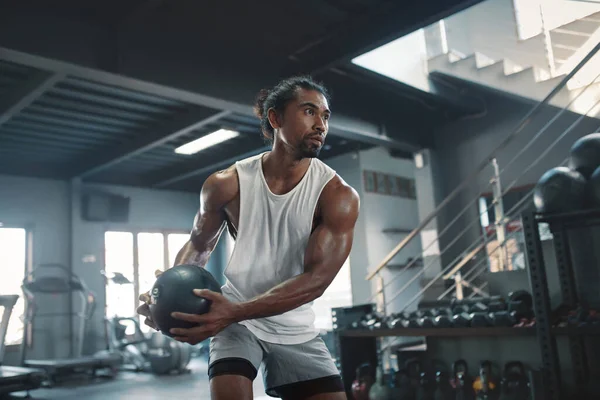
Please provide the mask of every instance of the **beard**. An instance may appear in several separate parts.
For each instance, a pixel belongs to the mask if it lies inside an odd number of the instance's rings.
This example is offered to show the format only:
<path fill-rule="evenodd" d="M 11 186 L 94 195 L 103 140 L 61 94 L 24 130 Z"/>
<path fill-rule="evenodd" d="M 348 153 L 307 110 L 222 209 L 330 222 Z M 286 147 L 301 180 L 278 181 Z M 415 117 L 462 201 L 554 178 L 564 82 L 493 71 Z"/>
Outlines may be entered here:
<path fill-rule="evenodd" d="M 322 146 L 316 145 L 314 143 L 310 142 L 309 143 L 303 142 L 299 149 L 298 148 L 299 154 L 302 158 L 314 158 L 318 157 L 322 148 Z"/>

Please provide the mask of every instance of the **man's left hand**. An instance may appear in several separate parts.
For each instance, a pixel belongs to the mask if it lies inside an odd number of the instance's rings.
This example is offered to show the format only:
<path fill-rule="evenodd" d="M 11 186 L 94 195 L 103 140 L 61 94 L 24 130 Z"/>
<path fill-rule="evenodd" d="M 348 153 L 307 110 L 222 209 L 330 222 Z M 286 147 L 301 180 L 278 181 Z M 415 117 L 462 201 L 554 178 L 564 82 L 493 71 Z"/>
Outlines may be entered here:
<path fill-rule="evenodd" d="M 174 328 L 169 331 L 175 340 L 194 345 L 201 342 L 210 337 L 214 336 L 228 326 L 236 321 L 236 304 L 228 300 L 219 293 L 208 290 L 194 289 L 194 295 L 205 298 L 212 302 L 208 313 L 199 315 L 176 312 L 172 313 L 172 317 L 178 319 L 199 324 L 199 326 L 187 329 L 183 328 Z"/>

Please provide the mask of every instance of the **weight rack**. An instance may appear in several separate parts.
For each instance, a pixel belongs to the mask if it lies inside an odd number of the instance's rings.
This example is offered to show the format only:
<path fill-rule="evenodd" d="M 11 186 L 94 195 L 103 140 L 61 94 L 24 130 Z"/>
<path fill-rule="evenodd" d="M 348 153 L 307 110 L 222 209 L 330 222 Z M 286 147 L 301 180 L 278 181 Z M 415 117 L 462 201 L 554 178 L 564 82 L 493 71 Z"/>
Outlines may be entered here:
<path fill-rule="evenodd" d="M 379 352 L 377 338 L 382 337 L 462 338 L 467 337 L 507 337 L 528 336 L 538 343 L 540 351 L 543 393 L 543 400 L 561 400 L 570 395 L 575 395 L 577 399 L 586 399 L 586 393 L 566 393 L 558 352 L 556 337 L 568 337 L 571 361 L 577 387 L 585 387 L 590 381 L 589 365 L 586 353 L 585 336 L 600 336 L 600 327 L 593 326 L 579 327 L 555 327 L 554 324 L 549 294 L 547 266 L 545 262 L 539 230 L 540 223 L 547 223 L 553 235 L 553 246 L 556 259 L 562 304 L 569 309 L 575 309 L 579 301 L 568 234 L 569 229 L 600 225 L 600 209 L 572 213 L 545 215 L 529 211 L 521 215 L 524 237 L 530 287 L 536 320 L 535 326 L 530 328 L 485 327 L 479 328 L 410 328 L 363 330 L 334 329 L 334 335 L 338 357 L 338 363 L 348 395 L 357 365 L 366 362 L 376 366 Z M 340 326 L 347 325 L 342 322 L 341 308 L 333 316 Z M 365 305 L 361 312 L 365 313 L 372 309 L 373 305 Z"/>
<path fill-rule="evenodd" d="M 557 266 L 562 306 L 573 311 L 578 305 L 580 298 L 578 294 L 573 265 L 572 251 L 569 241 L 568 231 L 577 228 L 591 227 L 600 225 L 600 210 L 586 210 L 576 212 L 557 214 L 542 214 L 534 212 L 527 212 L 522 215 L 522 219 L 528 263 L 528 268 L 536 318 L 536 327 L 543 365 L 544 381 L 550 399 L 562 399 L 566 395 L 562 378 L 557 348 L 556 339 L 557 334 L 565 334 L 568 338 L 570 355 L 576 387 L 583 388 L 590 383 L 589 365 L 586 354 L 585 335 L 599 335 L 598 329 L 592 327 L 573 327 L 552 329 L 551 313 L 546 266 L 543 254 L 539 228 L 541 223 L 547 223 L 553 236 L 553 245 Z M 579 396 L 586 396 L 586 393 L 572 393 Z"/>

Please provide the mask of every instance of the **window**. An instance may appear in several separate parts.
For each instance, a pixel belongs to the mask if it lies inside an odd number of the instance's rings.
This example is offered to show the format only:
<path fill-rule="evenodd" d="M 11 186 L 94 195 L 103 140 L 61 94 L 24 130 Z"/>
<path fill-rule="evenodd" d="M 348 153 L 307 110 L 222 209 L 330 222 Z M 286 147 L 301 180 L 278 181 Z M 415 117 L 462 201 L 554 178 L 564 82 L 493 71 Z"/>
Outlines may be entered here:
<path fill-rule="evenodd" d="M 19 295 L 19 299 L 13 309 L 5 339 L 5 345 L 16 345 L 21 343 L 23 334 L 23 319 L 25 306 L 21 288 L 22 282 L 25 276 L 27 257 L 27 230 L 20 228 L 0 228 L 0 263 L 2 270 L 2 278 L 0 281 L 0 293 L 8 295 L 13 294 Z"/>
<path fill-rule="evenodd" d="M 111 317 L 115 316 L 128 317 L 134 315 L 135 307 L 137 300 L 135 297 L 134 280 L 134 251 L 133 234 L 129 232 L 105 232 L 105 270 L 109 278 L 115 274 L 121 274 L 126 281 L 113 282 L 109 281 L 106 286 L 106 316 Z"/>
<path fill-rule="evenodd" d="M 105 272 L 109 278 L 117 276 L 122 278 L 120 280 L 112 279 L 107 282 L 106 289 L 106 317 L 112 317 L 116 316 L 123 317 L 137 316 L 136 309 L 139 303 L 138 298 L 140 294 L 150 289 L 155 280 L 155 270 L 166 270 L 173 265 L 178 252 L 189 239 L 189 233 L 137 232 L 125 232 L 107 231 L 105 235 Z M 141 323 L 142 331 L 148 331 L 149 327 Z"/>
<path fill-rule="evenodd" d="M 350 265 L 348 258 L 331 284 L 320 298 L 314 301 L 313 306 L 313 310 L 315 313 L 315 325 L 317 329 L 331 331 L 332 325 L 331 308 L 352 306 L 352 301 Z"/>
<path fill-rule="evenodd" d="M 172 233 L 167 236 L 168 245 L 167 243 L 167 249 L 169 262 L 169 266 L 173 266 L 177 255 L 185 243 L 189 241 L 190 235 L 189 233 Z"/>

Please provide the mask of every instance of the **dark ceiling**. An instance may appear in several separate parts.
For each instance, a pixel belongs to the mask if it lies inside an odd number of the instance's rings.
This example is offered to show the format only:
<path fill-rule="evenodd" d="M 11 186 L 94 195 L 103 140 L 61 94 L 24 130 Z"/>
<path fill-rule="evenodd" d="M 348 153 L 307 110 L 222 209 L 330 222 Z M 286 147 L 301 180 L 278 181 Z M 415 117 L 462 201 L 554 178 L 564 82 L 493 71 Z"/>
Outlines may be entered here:
<path fill-rule="evenodd" d="M 383 146 L 405 154 L 430 144 L 434 127 L 473 111 L 449 98 L 426 93 L 356 67 L 349 62 L 354 57 L 479 2 L 474 0 L 407 2 L 376 0 L 309 0 L 302 2 L 264 0 L 259 3 L 229 0 L 209 1 L 115 0 L 101 1 L 0 1 L 0 173 L 63 179 L 80 178 L 84 181 L 197 191 L 206 176 L 238 159 L 266 149 L 251 111 L 252 100 L 259 89 L 273 84 L 281 77 L 307 72 L 325 83 L 333 93 L 331 130 L 322 159 L 374 146 Z M 190 157 L 173 153 L 175 147 L 222 127 L 238 130 L 241 136 Z"/>

